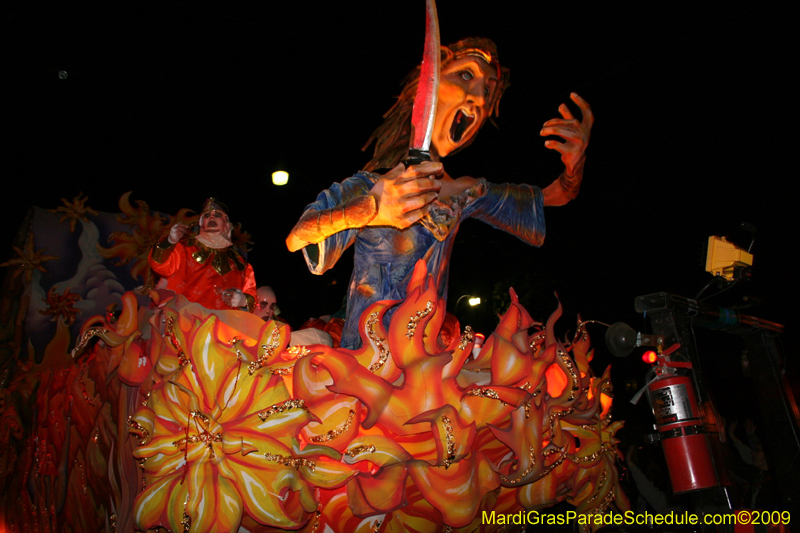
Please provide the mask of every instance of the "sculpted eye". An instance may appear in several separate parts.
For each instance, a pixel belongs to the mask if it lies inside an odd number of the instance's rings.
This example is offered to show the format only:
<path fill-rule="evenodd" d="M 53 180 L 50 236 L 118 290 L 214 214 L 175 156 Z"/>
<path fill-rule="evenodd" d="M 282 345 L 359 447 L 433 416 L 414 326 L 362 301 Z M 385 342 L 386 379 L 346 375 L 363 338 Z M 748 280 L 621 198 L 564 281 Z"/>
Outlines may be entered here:
<path fill-rule="evenodd" d="M 465 81 L 470 81 L 470 80 L 474 79 L 474 75 L 469 71 L 460 71 L 459 76 Z"/>

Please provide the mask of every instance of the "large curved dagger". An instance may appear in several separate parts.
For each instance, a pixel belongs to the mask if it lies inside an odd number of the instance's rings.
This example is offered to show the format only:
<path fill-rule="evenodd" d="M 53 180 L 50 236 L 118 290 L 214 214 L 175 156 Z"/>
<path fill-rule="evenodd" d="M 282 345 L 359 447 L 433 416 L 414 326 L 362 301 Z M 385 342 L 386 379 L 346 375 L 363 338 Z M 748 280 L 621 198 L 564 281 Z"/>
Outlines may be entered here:
<path fill-rule="evenodd" d="M 424 161 L 431 161 L 430 146 L 433 132 L 438 96 L 440 72 L 440 59 L 441 55 L 438 19 L 435 0 L 426 0 L 426 28 L 424 50 L 419 82 L 412 112 L 412 138 L 409 150 L 409 155 L 405 162 L 406 166 Z"/>

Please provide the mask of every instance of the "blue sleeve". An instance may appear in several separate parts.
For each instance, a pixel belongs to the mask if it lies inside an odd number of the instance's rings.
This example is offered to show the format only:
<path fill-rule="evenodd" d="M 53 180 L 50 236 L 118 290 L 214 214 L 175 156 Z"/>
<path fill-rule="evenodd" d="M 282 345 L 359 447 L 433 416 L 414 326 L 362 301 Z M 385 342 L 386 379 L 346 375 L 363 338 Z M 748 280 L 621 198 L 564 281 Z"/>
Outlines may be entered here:
<path fill-rule="evenodd" d="M 544 241 L 546 230 L 543 206 L 543 194 L 540 188 L 524 184 L 491 184 L 480 179 L 486 186 L 487 193 L 465 207 L 465 216 L 479 219 L 496 228 L 511 234 L 529 244 L 537 247 L 542 245 Z"/>
<path fill-rule="evenodd" d="M 318 244 L 310 244 L 302 249 L 309 270 L 313 273 L 319 275 L 333 267 L 348 247 L 353 244 L 361 228 L 355 228 L 345 230 L 330 236 Z M 315 201 L 306 207 L 304 214 L 310 211 L 320 211 L 338 206 L 356 197 L 366 195 L 372 187 L 372 183 L 368 177 L 359 173 L 355 176 L 347 179 L 340 183 L 335 183 L 328 189 L 321 192 Z"/>

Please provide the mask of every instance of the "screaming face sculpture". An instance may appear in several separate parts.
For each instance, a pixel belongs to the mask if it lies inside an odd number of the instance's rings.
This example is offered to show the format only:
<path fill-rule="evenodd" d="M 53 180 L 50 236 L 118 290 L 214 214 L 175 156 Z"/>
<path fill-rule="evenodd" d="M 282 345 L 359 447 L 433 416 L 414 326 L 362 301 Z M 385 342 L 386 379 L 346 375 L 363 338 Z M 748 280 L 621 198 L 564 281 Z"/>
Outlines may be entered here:
<path fill-rule="evenodd" d="M 442 72 L 439 90 L 439 95 L 432 142 L 438 157 L 444 157 L 470 142 L 478 132 L 490 114 L 490 103 L 498 84 L 497 70 L 480 56 L 468 55 L 452 61 Z"/>

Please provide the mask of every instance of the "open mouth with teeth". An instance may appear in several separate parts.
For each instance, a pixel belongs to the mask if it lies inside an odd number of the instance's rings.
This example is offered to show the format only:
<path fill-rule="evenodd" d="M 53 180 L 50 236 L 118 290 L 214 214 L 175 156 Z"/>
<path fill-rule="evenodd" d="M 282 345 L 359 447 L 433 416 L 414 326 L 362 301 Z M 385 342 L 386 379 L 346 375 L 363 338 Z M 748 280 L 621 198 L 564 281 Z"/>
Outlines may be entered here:
<path fill-rule="evenodd" d="M 475 117 L 467 114 L 461 110 L 457 110 L 456 114 L 450 129 L 450 136 L 453 143 L 459 143 L 462 139 L 467 130 L 468 130 L 475 120 Z"/>

